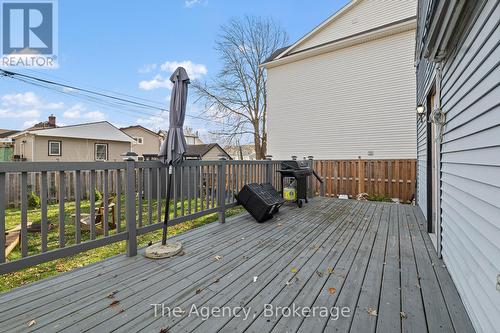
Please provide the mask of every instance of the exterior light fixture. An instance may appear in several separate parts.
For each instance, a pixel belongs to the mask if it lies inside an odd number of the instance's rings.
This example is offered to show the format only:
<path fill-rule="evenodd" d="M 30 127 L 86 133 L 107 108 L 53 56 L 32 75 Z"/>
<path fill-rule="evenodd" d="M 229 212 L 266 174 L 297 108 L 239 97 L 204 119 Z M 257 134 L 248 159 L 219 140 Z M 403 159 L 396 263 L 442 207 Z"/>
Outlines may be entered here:
<path fill-rule="evenodd" d="M 422 120 L 425 115 L 425 107 L 423 105 L 419 104 L 416 108 L 417 115 L 420 121 L 421 120 Z"/>

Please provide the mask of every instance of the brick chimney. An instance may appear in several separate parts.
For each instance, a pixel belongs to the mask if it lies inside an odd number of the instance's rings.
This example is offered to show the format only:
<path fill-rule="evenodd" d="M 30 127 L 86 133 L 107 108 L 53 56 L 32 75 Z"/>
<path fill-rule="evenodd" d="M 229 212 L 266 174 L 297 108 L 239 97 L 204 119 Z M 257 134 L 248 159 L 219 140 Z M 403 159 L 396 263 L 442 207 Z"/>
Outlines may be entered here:
<path fill-rule="evenodd" d="M 56 127 L 56 117 L 52 114 L 48 117 L 48 121 L 49 127 Z"/>

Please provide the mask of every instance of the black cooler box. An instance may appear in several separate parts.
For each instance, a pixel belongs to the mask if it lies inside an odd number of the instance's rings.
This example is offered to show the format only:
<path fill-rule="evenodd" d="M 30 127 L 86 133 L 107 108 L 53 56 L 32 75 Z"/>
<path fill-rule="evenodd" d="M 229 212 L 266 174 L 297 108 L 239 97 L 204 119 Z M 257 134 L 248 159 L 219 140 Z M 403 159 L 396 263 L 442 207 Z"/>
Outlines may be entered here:
<path fill-rule="evenodd" d="M 262 184 L 254 183 L 249 183 L 251 184 L 244 185 L 240 192 L 235 196 L 239 203 L 259 222 L 263 222 L 273 217 L 273 214 L 278 211 L 280 206 L 285 202 L 271 184 L 267 183 Z"/>

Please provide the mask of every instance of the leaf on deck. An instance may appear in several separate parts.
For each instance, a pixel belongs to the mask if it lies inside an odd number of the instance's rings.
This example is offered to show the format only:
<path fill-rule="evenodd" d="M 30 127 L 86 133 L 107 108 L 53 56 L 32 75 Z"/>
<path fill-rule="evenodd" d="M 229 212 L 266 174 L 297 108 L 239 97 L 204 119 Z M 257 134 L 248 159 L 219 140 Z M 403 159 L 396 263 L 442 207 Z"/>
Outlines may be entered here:
<path fill-rule="evenodd" d="M 110 307 L 116 306 L 120 303 L 119 302 L 118 300 L 114 300 L 109 306 Z"/>

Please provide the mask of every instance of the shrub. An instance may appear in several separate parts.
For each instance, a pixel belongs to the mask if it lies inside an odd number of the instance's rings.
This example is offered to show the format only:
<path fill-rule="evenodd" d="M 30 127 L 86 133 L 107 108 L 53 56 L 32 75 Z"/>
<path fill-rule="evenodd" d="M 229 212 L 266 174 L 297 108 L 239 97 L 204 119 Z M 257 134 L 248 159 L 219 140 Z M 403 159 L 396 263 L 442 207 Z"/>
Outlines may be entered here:
<path fill-rule="evenodd" d="M 96 201 L 100 201 L 102 198 L 102 194 L 97 188 L 97 186 L 94 190 L 94 194 L 95 198 Z"/>
<path fill-rule="evenodd" d="M 31 208 L 36 208 L 40 206 L 40 197 L 38 196 L 33 192 L 29 192 L 28 195 L 28 206 Z"/>

